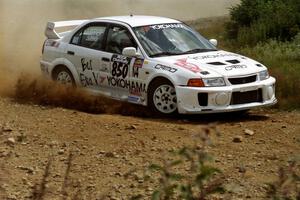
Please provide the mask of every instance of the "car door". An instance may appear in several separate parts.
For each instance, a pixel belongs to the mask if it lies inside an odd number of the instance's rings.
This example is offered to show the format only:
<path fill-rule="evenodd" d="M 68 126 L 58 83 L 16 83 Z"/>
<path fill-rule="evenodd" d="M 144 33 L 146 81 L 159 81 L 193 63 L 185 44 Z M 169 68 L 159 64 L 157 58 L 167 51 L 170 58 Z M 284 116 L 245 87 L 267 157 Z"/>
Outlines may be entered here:
<path fill-rule="evenodd" d="M 105 36 L 107 29 L 108 24 L 104 23 L 90 23 L 82 28 L 74 34 L 66 50 L 66 56 L 68 60 L 72 62 L 76 69 L 79 75 L 80 85 L 88 89 L 94 90 L 94 92 L 109 93 L 107 78 L 110 72 L 109 69 L 109 64 L 105 58 L 105 52 L 103 51 L 105 43 Z"/>
<path fill-rule="evenodd" d="M 113 97 L 118 99 L 127 100 L 129 95 L 132 88 L 132 84 L 133 84 L 131 80 L 132 76 L 131 70 L 133 65 L 136 58 L 128 57 L 122 55 L 122 50 L 127 47 L 133 47 L 137 48 L 137 45 L 129 30 L 124 26 L 117 24 L 110 24 L 108 29 L 106 42 L 105 49 L 105 54 L 106 60 L 110 60 L 110 73 L 108 78 L 107 76 L 108 85 L 111 89 L 112 98 Z"/>

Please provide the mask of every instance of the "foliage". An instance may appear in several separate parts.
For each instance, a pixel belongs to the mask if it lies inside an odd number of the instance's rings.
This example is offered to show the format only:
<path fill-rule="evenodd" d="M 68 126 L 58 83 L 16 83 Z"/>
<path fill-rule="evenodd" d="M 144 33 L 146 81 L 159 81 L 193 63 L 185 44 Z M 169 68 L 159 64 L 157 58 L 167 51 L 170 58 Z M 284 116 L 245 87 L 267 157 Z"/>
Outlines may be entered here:
<path fill-rule="evenodd" d="M 239 50 L 241 54 L 248 56 L 261 62 L 268 67 L 271 75 L 276 77 L 277 81 L 276 88 L 276 95 L 279 100 L 278 106 L 285 109 L 294 108 L 300 108 L 300 94 L 294 91 L 300 91 L 300 34 L 298 34 L 293 41 L 289 42 L 282 42 L 274 40 L 270 40 L 264 43 L 260 43 L 253 47 L 246 47 Z"/>
<path fill-rule="evenodd" d="M 242 0 L 240 4 L 234 7 L 232 7 L 230 11 L 231 21 L 227 23 L 227 38 L 237 40 L 239 45 L 254 45 L 258 42 L 265 41 L 269 39 L 277 39 L 282 41 L 291 40 L 300 30 L 300 0 Z"/>
<path fill-rule="evenodd" d="M 287 167 L 282 167 L 279 169 L 278 178 L 274 183 L 268 184 L 269 185 L 268 194 L 267 192 L 268 197 L 274 200 L 291 200 L 295 199 L 299 200 L 300 198 L 300 173 L 299 168 L 300 170 L 300 164 L 295 160 L 294 160 L 289 163 Z"/>
<path fill-rule="evenodd" d="M 163 164 L 151 164 L 146 170 L 144 180 L 158 180 L 158 185 L 156 190 L 152 194 L 152 200 L 168 200 L 172 199 L 193 200 L 204 200 L 216 193 L 223 193 L 224 191 L 223 187 L 224 177 L 219 169 L 209 165 L 209 161 L 212 159 L 205 149 L 207 145 L 211 144 L 210 137 L 211 133 L 218 133 L 215 126 L 210 126 L 203 128 L 201 132 L 195 135 L 197 139 L 194 146 L 181 148 L 177 151 L 173 151 L 169 160 L 164 160 Z M 136 196 L 131 199 L 142 199 L 142 196 Z M 200 145 L 197 143 L 201 141 Z"/>

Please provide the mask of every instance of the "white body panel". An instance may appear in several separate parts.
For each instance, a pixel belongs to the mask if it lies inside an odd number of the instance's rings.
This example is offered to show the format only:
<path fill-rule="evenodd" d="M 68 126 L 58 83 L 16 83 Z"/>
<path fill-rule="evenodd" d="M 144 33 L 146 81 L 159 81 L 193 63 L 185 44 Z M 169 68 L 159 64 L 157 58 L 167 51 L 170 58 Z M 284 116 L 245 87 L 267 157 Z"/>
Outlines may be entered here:
<path fill-rule="evenodd" d="M 174 86 L 176 90 L 178 109 L 178 113 L 190 114 L 214 112 L 225 112 L 237 110 L 244 110 L 261 106 L 273 105 L 277 102 L 275 95 L 275 79 L 271 77 L 265 80 L 260 80 L 259 76 L 260 72 L 265 71 L 266 67 L 259 63 L 244 56 L 224 51 L 217 51 L 174 56 L 168 56 L 152 58 L 147 55 L 139 42 L 132 29 L 132 27 L 155 24 L 180 23 L 179 21 L 171 19 L 158 17 L 138 16 L 123 16 L 119 17 L 96 18 L 98 19 L 65 22 L 51 23 L 47 25 L 46 34 L 49 39 L 45 42 L 44 52 L 41 62 L 41 68 L 46 77 L 52 78 L 55 67 L 60 66 L 64 66 L 70 70 L 74 78 L 76 85 L 83 87 L 95 94 L 103 94 L 112 98 L 147 106 L 148 91 L 151 81 L 158 77 L 163 77 L 169 80 Z M 117 54 L 82 47 L 71 44 L 72 38 L 74 34 L 90 23 L 98 23 L 117 24 L 127 28 L 138 46 L 137 50 L 141 56 L 130 58 Z M 207 78 L 222 77 L 227 86 L 211 87 L 187 87 L 188 79 Z M 71 26 L 82 23 L 62 37 L 54 31 L 55 25 L 62 26 Z M 252 81 L 248 83 L 232 84 L 231 79 L 252 77 L 257 77 Z M 260 101 L 258 102 L 247 102 L 247 95 L 253 95 L 257 91 Z M 117 64 L 121 66 L 117 70 L 123 70 L 123 75 L 117 76 L 113 75 L 113 67 Z M 207 103 L 200 102 L 199 95 L 203 93 L 207 96 Z M 236 98 L 243 98 L 242 103 Z M 128 68 L 126 73 L 125 64 Z"/>

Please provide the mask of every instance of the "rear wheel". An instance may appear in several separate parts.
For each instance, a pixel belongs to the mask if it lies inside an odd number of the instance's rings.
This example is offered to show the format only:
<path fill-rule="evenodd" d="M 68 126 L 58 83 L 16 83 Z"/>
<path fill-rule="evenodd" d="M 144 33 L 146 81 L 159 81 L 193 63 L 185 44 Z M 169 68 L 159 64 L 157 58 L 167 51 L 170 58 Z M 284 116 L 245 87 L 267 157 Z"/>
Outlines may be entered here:
<path fill-rule="evenodd" d="M 169 115 L 173 114 L 177 112 L 177 101 L 176 92 L 174 87 L 171 82 L 165 79 L 156 79 L 150 86 L 148 96 L 148 100 L 150 108 L 157 113 L 164 115 Z"/>
<path fill-rule="evenodd" d="M 60 66 L 56 68 L 53 74 L 53 80 L 54 80 L 62 84 L 69 86 L 75 86 L 75 82 L 72 74 L 70 71 L 70 70 L 63 66 Z"/>

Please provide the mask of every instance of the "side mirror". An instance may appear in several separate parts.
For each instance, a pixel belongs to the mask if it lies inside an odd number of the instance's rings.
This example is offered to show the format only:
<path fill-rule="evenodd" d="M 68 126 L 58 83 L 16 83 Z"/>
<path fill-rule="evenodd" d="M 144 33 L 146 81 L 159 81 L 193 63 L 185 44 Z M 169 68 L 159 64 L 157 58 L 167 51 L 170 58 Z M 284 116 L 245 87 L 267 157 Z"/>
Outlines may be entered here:
<path fill-rule="evenodd" d="M 123 55 L 129 57 L 134 57 L 139 56 L 139 52 L 138 54 L 136 48 L 132 47 L 127 47 L 123 49 L 122 54 Z"/>
<path fill-rule="evenodd" d="M 208 41 L 216 47 L 218 46 L 218 41 L 215 39 L 211 39 Z"/>

